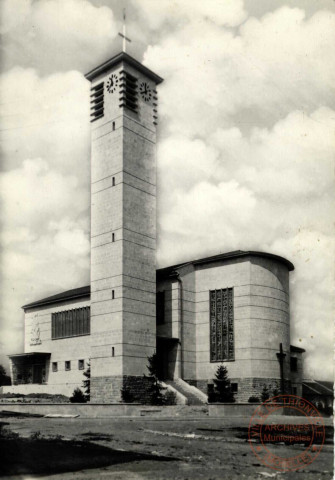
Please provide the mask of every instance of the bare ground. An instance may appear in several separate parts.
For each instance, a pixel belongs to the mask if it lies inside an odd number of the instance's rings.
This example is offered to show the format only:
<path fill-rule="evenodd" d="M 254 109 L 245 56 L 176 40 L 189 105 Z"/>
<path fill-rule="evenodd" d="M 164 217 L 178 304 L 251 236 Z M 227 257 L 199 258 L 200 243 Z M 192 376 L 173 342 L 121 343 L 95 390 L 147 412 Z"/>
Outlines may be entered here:
<path fill-rule="evenodd" d="M 280 473 L 262 465 L 252 452 L 247 439 L 248 419 L 236 418 L 152 418 L 144 417 L 95 419 L 85 418 L 68 419 L 54 418 L 1 418 L 13 432 L 19 433 L 20 439 L 5 442 L 0 451 L 4 478 L 28 480 L 33 478 L 61 480 L 94 480 L 99 479 L 110 480 L 192 480 L 203 479 L 207 480 L 272 478 L 289 480 L 293 479 L 310 480 L 333 478 L 333 451 L 331 426 L 332 422 L 328 418 L 328 438 L 318 458 L 311 464 L 296 472 Z M 297 455 L 305 449 L 302 445 L 279 445 L 274 446 L 277 455 L 291 457 L 293 451 Z M 292 422 L 293 418 L 280 417 L 280 423 Z M 32 440 L 31 435 L 38 432 L 37 439 Z"/>

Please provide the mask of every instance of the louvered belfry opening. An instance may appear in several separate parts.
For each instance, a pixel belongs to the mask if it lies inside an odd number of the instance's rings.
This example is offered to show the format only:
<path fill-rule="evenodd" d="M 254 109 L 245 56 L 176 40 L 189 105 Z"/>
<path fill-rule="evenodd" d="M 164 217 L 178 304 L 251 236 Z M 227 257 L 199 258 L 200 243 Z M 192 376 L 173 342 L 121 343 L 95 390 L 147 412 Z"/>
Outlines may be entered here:
<path fill-rule="evenodd" d="M 120 73 L 120 107 L 125 107 L 137 113 L 138 112 L 137 83 L 137 78 L 127 72 L 123 70 Z"/>
<path fill-rule="evenodd" d="M 156 125 L 158 124 L 158 116 L 157 105 L 158 99 L 157 94 L 157 90 L 154 90 L 153 93 L 153 124 Z"/>
<path fill-rule="evenodd" d="M 91 108 L 91 112 L 90 116 L 91 118 L 91 122 L 92 122 L 104 116 L 104 84 L 103 82 L 91 88 L 91 103 L 90 101 Z"/>

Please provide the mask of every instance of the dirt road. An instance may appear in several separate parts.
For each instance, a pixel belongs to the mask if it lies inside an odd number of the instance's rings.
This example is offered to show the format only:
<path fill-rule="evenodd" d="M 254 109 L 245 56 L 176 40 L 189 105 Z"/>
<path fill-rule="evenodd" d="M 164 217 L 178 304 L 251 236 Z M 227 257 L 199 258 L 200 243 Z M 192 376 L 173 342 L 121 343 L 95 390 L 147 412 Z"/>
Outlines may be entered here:
<path fill-rule="evenodd" d="M 1 419 L 11 431 L 19 433 L 20 437 L 36 437 L 23 446 L 17 447 L 13 444 L 14 453 L 9 451 L 17 461 L 17 469 L 11 470 L 15 475 L 7 478 L 23 479 L 42 478 L 62 480 L 95 480 L 99 479 L 110 480 L 195 480 L 199 479 L 216 480 L 244 478 L 249 479 L 263 478 L 312 480 L 333 478 L 333 446 L 331 442 L 331 420 L 327 419 L 328 429 L 328 440 L 318 458 L 311 464 L 296 472 L 280 473 L 262 465 L 252 452 L 247 440 L 248 420 L 239 418 L 225 419 L 205 418 L 190 419 L 133 417 L 127 418 L 94 419 L 84 418 L 68 419 L 36 418 L 18 419 L 20 418 Z M 275 446 L 277 455 L 292 456 L 293 451 L 297 455 L 305 448 L 301 445 L 288 446 L 281 444 Z M 28 453 L 27 444 L 36 446 L 37 452 Z M 285 420 L 282 416 L 280 422 L 292 421 L 292 417 Z M 42 439 L 53 438 L 48 444 Z M 15 448 L 23 450 L 15 455 Z"/>

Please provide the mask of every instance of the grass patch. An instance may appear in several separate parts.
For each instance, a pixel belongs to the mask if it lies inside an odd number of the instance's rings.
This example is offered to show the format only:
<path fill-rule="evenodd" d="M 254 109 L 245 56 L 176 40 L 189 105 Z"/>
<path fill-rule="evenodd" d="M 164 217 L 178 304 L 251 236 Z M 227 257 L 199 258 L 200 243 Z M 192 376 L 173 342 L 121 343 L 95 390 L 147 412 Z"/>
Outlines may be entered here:
<path fill-rule="evenodd" d="M 70 472 L 86 469 L 98 468 L 121 463 L 126 463 L 143 460 L 166 461 L 179 460 L 175 458 L 152 455 L 139 452 L 120 451 L 89 442 L 89 439 L 99 440 L 107 438 L 111 440 L 109 436 L 102 435 L 89 432 L 90 438 L 84 441 L 64 440 L 60 436 L 45 438 L 40 431 L 35 432 L 28 438 L 23 438 L 7 428 L 8 423 L 0 422 L 0 450 L 2 457 L 0 464 L 0 475 L 27 475 L 31 474 L 42 475 Z"/>

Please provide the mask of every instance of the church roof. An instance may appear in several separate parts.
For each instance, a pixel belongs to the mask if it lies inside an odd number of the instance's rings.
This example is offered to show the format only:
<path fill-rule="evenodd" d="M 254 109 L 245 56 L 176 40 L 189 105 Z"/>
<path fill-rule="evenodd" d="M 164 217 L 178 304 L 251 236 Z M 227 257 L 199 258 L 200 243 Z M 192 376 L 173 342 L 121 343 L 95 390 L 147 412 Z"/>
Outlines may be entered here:
<path fill-rule="evenodd" d="M 291 345 L 290 346 L 290 352 L 295 353 L 304 353 L 305 351 L 306 350 L 300 347 L 298 347 Z"/>
<path fill-rule="evenodd" d="M 125 52 L 121 52 L 104 63 L 85 74 L 86 79 L 91 81 L 99 75 L 107 71 L 111 68 L 119 63 L 124 62 L 131 66 L 145 75 L 152 80 L 157 84 L 159 84 L 164 80 L 148 68 L 143 65 L 138 61 L 126 53 Z"/>
<path fill-rule="evenodd" d="M 302 382 L 303 390 L 303 395 L 317 395 L 315 394 L 324 395 L 333 395 L 333 389 L 334 387 L 332 382 L 326 381 L 320 381 L 315 380 L 311 381 L 304 381 Z"/>
<path fill-rule="evenodd" d="M 290 271 L 294 270 L 293 264 L 285 258 L 269 253 L 250 251 L 243 251 L 239 250 L 235 251 L 190 261 L 156 270 L 157 272 L 157 277 L 164 277 L 173 274 L 177 268 L 188 265 L 197 265 L 238 258 L 249 256 L 268 258 L 284 263 Z M 48 305 L 66 300 L 76 299 L 90 296 L 90 285 L 73 289 L 27 304 L 22 307 L 25 310 L 31 308 Z M 298 349 L 300 347 L 293 347 Z"/>
<path fill-rule="evenodd" d="M 215 262 L 223 260 L 227 260 L 249 256 L 268 258 L 278 261 L 285 264 L 290 271 L 294 270 L 294 266 L 291 262 L 284 258 L 280 256 L 274 254 L 262 252 L 252 251 L 244 251 L 239 250 L 230 252 L 207 257 L 182 263 L 157 270 L 157 276 L 164 276 L 172 274 L 175 270 L 181 267 L 189 265 L 198 265 Z"/>
<path fill-rule="evenodd" d="M 26 309 L 56 303 L 65 300 L 69 300 L 76 299 L 84 297 L 90 297 L 90 286 L 85 286 L 83 287 L 77 288 L 66 291 L 34 302 L 25 305 L 21 308 Z"/>

